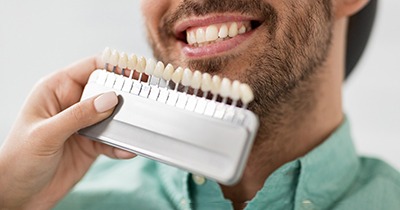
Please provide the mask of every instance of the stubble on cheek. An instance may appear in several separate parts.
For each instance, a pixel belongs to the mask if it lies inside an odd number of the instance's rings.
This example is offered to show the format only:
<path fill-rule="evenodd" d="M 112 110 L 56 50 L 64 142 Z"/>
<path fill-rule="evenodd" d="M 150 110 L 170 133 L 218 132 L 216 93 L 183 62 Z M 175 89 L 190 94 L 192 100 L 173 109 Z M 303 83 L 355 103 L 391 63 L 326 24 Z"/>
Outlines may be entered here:
<path fill-rule="evenodd" d="M 279 23 L 278 29 L 269 48 L 265 48 L 263 53 L 261 53 L 253 59 L 258 60 L 258 66 L 263 66 L 255 71 L 247 73 L 247 77 L 255 92 L 255 100 L 250 108 L 256 112 L 260 117 L 268 117 L 271 124 L 282 120 L 281 118 L 288 115 L 291 110 L 295 110 L 300 113 L 305 113 L 313 108 L 316 99 L 314 98 L 312 92 L 316 89 L 315 79 L 327 59 L 332 39 L 333 17 L 331 11 L 331 1 L 325 0 L 314 4 L 310 3 L 304 4 L 293 5 L 286 7 L 294 10 L 285 15 L 280 13 L 278 24 Z"/>
<path fill-rule="evenodd" d="M 222 0 L 217 4 L 206 0 L 204 6 L 200 8 L 199 4 L 190 0 L 186 0 L 177 10 L 163 16 L 160 21 L 150 40 L 156 58 L 165 62 L 171 63 L 175 66 L 189 67 L 194 70 L 227 76 L 231 79 L 238 79 L 251 85 L 255 93 L 255 100 L 249 107 L 261 117 L 267 116 L 271 118 L 279 112 L 279 106 L 292 103 L 294 109 L 304 106 L 307 101 L 308 94 L 293 90 L 297 88 L 301 82 L 307 80 L 323 64 L 326 59 L 331 39 L 331 0 L 323 0 L 314 2 L 288 1 L 285 6 L 286 11 L 278 11 L 270 5 L 256 0 L 240 0 L 236 1 Z M 237 10 L 247 3 L 246 11 L 258 11 L 267 21 L 259 29 L 265 30 L 257 38 L 258 44 L 249 48 L 242 53 L 199 60 L 186 60 L 181 54 L 179 45 L 173 35 L 172 30 L 173 23 L 178 20 L 186 14 L 192 14 L 201 15 L 209 12 Z M 297 95 L 293 95 L 295 91 Z"/>

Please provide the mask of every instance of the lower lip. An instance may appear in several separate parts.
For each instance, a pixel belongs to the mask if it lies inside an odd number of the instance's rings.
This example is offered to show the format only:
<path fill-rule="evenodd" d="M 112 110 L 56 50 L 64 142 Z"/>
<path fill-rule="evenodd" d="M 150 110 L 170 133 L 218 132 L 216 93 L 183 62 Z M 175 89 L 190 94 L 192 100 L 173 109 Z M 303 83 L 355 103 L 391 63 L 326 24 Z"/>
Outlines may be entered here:
<path fill-rule="evenodd" d="M 243 34 L 242 34 L 230 39 L 216 43 L 200 47 L 195 47 L 191 46 L 186 43 L 181 42 L 182 46 L 182 52 L 189 58 L 201 58 L 210 57 L 230 51 L 236 48 L 240 45 L 242 44 L 253 34 L 254 30 L 253 30 Z"/>

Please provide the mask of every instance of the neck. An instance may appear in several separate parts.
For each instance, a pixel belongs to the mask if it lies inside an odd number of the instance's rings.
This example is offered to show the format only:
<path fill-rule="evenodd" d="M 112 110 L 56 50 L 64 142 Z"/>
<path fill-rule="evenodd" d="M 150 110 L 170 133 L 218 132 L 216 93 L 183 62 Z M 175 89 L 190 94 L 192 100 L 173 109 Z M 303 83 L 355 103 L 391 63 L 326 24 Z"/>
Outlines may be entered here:
<path fill-rule="evenodd" d="M 272 123 L 266 118 L 261 118 L 259 131 L 241 181 L 234 186 L 221 186 L 226 198 L 230 199 L 239 208 L 245 201 L 250 201 L 263 186 L 266 180 L 273 172 L 284 164 L 303 156 L 320 144 L 340 125 L 343 120 L 341 92 L 344 68 L 345 43 L 346 25 L 347 23 L 345 19 L 337 21 L 334 30 L 332 45 L 326 62 L 321 68 L 316 71 L 317 73 L 305 81 L 301 82 L 298 87 L 292 92 L 293 100 L 280 106 L 273 112 L 285 116 Z M 299 108 L 299 99 L 302 105 Z M 300 95 L 302 98 L 295 98 Z"/>

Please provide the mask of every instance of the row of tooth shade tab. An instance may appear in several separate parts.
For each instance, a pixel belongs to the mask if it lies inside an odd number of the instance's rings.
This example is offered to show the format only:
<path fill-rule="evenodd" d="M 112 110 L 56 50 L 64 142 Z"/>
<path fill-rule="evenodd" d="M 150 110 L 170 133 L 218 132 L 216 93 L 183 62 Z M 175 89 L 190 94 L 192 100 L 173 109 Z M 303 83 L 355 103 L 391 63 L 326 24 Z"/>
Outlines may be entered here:
<path fill-rule="evenodd" d="M 133 80 L 133 75 L 135 71 L 139 73 L 139 77 L 138 81 L 142 81 L 143 74 L 147 75 L 149 78 L 146 83 L 150 84 L 154 76 L 158 82 L 157 87 L 163 79 L 166 83 L 167 88 L 171 80 L 175 85 L 175 90 L 178 90 L 179 84 L 185 87 L 185 92 L 187 92 L 189 88 L 193 88 L 194 95 L 197 95 L 199 90 L 203 91 L 203 96 L 206 97 L 210 92 L 212 95 L 214 100 L 216 100 L 218 95 L 222 98 L 225 104 L 229 98 L 232 100 L 232 105 L 236 105 L 238 101 L 241 101 L 242 107 L 246 107 L 255 98 L 249 85 L 240 82 L 236 80 L 232 81 L 227 78 L 221 78 L 217 75 L 212 76 L 207 73 L 201 73 L 199 70 L 193 71 L 188 68 L 180 68 L 182 67 L 175 68 L 170 64 L 166 65 L 160 61 L 157 62 L 150 58 L 147 59 L 141 56 L 139 57 L 134 54 L 129 55 L 123 52 L 121 53 L 115 50 L 111 50 L 108 46 L 103 52 L 102 59 L 105 64 L 107 69 L 110 64 L 113 68 L 114 73 L 118 66 L 123 72 L 130 70 L 129 78 Z"/>

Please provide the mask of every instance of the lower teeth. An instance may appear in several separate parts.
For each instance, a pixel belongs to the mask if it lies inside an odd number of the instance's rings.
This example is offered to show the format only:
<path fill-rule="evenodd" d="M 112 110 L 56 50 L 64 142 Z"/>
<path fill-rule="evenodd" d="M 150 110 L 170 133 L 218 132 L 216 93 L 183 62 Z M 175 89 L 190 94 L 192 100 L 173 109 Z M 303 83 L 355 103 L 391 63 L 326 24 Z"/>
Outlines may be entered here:
<path fill-rule="evenodd" d="M 213 44 L 224 41 L 230 39 L 231 39 L 231 37 L 227 37 L 225 38 L 218 38 L 217 40 L 208 42 L 198 43 L 191 44 L 191 46 L 196 47 L 202 47 L 208 45 Z"/>

